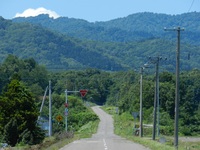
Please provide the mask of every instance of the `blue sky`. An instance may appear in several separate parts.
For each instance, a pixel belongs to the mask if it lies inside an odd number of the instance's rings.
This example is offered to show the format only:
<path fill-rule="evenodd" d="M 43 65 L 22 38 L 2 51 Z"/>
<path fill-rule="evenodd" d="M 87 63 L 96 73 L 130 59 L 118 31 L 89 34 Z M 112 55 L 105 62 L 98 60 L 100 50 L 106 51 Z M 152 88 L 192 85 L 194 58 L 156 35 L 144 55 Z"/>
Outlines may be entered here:
<path fill-rule="evenodd" d="M 109 20 L 128 16 L 128 15 L 140 12 L 147 12 L 162 13 L 174 15 L 179 14 L 196 11 L 200 13 L 200 0 L 0 0 L 0 16 L 5 17 L 3 18 L 9 19 L 13 18 L 17 13 L 22 13 L 26 10 L 30 8 L 36 9 L 42 7 L 48 10 L 54 11 L 60 16 L 72 18 L 77 18 L 86 20 L 91 22 L 100 21 L 107 21 Z"/>

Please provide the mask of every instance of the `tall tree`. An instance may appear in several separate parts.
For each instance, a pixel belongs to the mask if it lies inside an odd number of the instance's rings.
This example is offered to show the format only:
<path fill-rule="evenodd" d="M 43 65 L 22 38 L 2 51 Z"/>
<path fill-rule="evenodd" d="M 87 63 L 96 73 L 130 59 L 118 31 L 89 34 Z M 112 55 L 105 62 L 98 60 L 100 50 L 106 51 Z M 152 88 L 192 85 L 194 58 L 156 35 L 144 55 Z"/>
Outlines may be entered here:
<path fill-rule="evenodd" d="M 22 141 L 27 144 L 34 144 L 38 143 L 42 141 L 44 137 L 44 134 L 40 128 L 36 126 L 37 116 L 38 118 L 38 112 L 35 104 L 34 99 L 31 93 L 19 80 L 13 79 L 12 79 L 10 83 L 11 84 L 8 84 L 3 92 L 2 96 L 0 98 L 0 102 L 1 108 L 3 108 L 0 112 L 0 118 L 4 118 L 0 123 L 0 127 L 5 127 L 3 131 L 4 137 L 5 142 L 13 146 L 18 142 Z"/>

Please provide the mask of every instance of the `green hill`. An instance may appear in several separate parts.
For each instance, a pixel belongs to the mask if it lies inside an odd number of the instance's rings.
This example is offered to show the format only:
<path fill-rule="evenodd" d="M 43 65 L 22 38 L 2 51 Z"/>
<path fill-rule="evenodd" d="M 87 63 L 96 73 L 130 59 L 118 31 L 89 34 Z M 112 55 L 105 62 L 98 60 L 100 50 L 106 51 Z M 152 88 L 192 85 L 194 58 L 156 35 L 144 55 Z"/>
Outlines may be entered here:
<path fill-rule="evenodd" d="M 133 14 L 123 18 L 119 18 L 104 22 L 98 22 L 92 23 L 84 20 L 64 17 L 56 18 L 58 19 L 49 18 L 48 15 L 41 15 L 36 17 L 20 18 L 16 18 L 12 20 L 15 22 L 28 22 L 41 25 L 50 29 L 52 29 L 73 37 L 84 39 L 103 41 L 125 42 L 139 40 L 144 40 L 152 38 L 166 38 L 171 40 L 176 38 L 175 33 L 171 32 L 165 32 L 163 27 L 172 28 L 179 26 L 185 28 L 185 30 L 182 34 L 182 39 L 183 41 L 191 44 L 200 45 L 200 22 L 199 18 L 200 16 L 200 12 L 195 12 L 187 13 L 179 15 L 174 15 L 158 14 L 145 12 L 143 13 L 139 13 Z"/>
<path fill-rule="evenodd" d="M 160 56 L 167 59 L 167 61 L 162 61 L 162 70 L 175 71 L 176 39 L 176 32 L 166 32 L 162 29 L 165 27 L 183 26 L 187 29 L 181 33 L 181 70 L 190 70 L 194 68 L 200 68 L 199 61 L 200 63 L 200 43 L 200 28 L 199 30 L 200 23 L 199 19 L 200 13 L 193 12 L 185 14 L 172 16 L 163 14 L 143 13 L 134 14 L 124 18 L 120 18 L 105 22 L 99 22 L 91 23 L 84 20 L 64 17 L 56 19 L 49 18 L 48 15 L 41 15 L 36 17 L 22 18 L 18 18 L 11 20 L 0 19 L 0 50 L 1 48 L 0 57 L 2 62 L 8 54 L 13 54 L 21 58 L 28 58 L 32 57 L 40 64 L 46 65 L 48 69 L 57 70 L 62 70 L 91 68 L 95 68 L 105 70 L 117 71 L 122 70 L 137 69 L 145 63 L 149 61 L 147 57 L 153 57 Z"/>
<path fill-rule="evenodd" d="M 117 63 L 108 57 L 103 55 L 99 52 L 93 51 L 80 43 L 80 41 L 62 35 L 51 31 L 40 26 L 23 23 L 13 23 L 0 17 L 0 49 L 1 49 L 0 54 L 1 62 L 5 59 L 8 54 L 12 54 L 17 56 L 20 58 L 27 58 L 31 57 L 41 64 L 44 64 L 47 68 L 52 69 L 73 69 L 94 68 L 98 68 L 104 70 L 110 70 L 111 67 L 114 70 L 119 70 L 123 69 L 120 64 Z"/>

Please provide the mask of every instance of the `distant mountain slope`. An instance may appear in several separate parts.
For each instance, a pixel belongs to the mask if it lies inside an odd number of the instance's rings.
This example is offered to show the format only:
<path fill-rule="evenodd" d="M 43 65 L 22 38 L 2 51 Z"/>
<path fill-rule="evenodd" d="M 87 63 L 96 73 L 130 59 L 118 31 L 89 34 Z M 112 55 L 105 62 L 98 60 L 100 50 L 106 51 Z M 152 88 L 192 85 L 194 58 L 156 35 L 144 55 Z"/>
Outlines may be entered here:
<path fill-rule="evenodd" d="M 111 59 L 107 57 L 96 51 L 92 51 L 92 50 L 83 46 L 77 41 L 71 38 L 67 38 L 67 37 L 60 34 L 55 33 L 51 31 L 38 26 L 25 23 L 13 23 L 0 17 L 0 57 L 2 62 L 8 54 L 13 54 L 21 58 L 28 58 L 32 57 L 41 64 L 47 65 L 47 68 L 54 69 L 78 69 L 91 67 L 92 68 L 96 68 L 104 70 L 110 70 L 111 68 L 114 70 L 123 70 L 122 66 Z"/>
<path fill-rule="evenodd" d="M 24 18 L 22 17 L 13 19 L 14 22 L 27 22 L 35 24 L 41 25 L 48 28 L 65 34 L 69 36 L 81 39 L 95 40 L 98 41 L 115 41 L 120 42 L 136 40 L 140 40 L 153 37 L 151 36 L 153 35 L 145 32 L 138 32 L 136 31 L 132 32 L 117 28 L 106 28 L 98 25 L 98 23 L 90 23 L 84 20 L 78 19 L 69 18 L 65 17 L 61 17 L 57 19 L 49 18 L 49 16 L 47 15 L 40 15 L 36 17 L 32 17 Z"/>
<path fill-rule="evenodd" d="M 126 30 L 133 31 L 141 31 L 152 32 L 152 34 L 157 34 L 162 32 L 164 27 L 175 27 L 180 26 L 185 28 L 189 30 L 190 31 L 195 30 L 199 32 L 200 30 L 200 28 L 196 28 L 199 26 L 200 22 L 199 17 L 200 19 L 200 11 L 199 13 L 195 12 L 190 13 L 186 13 L 179 15 L 173 15 L 161 14 L 145 12 L 143 13 L 139 13 L 133 14 L 123 18 L 120 18 L 112 20 L 105 22 L 99 22 L 99 25 L 109 28 L 113 28 L 114 27 Z"/>
<path fill-rule="evenodd" d="M 149 57 L 155 57 L 159 56 L 162 57 L 160 64 L 161 71 L 166 70 L 175 72 L 176 60 L 176 43 L 177 42 L 160 39 L 150 39 L 148 40 L 122 43 L 106 42 L 85 42 L 85 45 L 96 51 L 101 51 L 105 55 L 110 57 L 117 62 L 121 64 L 123 64 L 124 68 L 129 69 L 139 70 L 141 66 L 142 66 L 146 63 L 150 63 L 149 64 L 151 67 L 149 68 L 154 68 L 154 65 L 150 62 Z M 200 46 L 194 46 L 186 44 L 183 42 L 181 42 L 180 66 L 180 70 L 182 71 L 186 70 L 190 70 L 194 68 L 199 68 L 200 70 Z"/>
<path fill-rule="evenodd" d="M 135 41 L 123 42 L 112 42 L 97 40 L 93 40 L 70 37 L 64 34 L 59 33 L 35 24 L 27 23 L 18 23 L 0 18 L 0 56 L 1 62 L 9 54 L 13 54 L 21 58 L 28 58 L 33 57 L 38 63 L 43 64 L 48 68 L 53 70 L 62 69 L 72 69 L 95 68 L 114 71 L 134 69 L 138 69 L 145 63 L 149 61 L 148 56 L 154 57 L 158 56 L 167 57 L 167 61 L 163 61 L 161 64 L 161 70 L 167 70 L 174 71 L 175 69 L 176 41 L 171 41 L 166 38 L 156 38 L 153 36 L 148 36 L 152 38 L 146 38 L 146 36 L 141 36 L 143 39 L 138 40 L 138 36 Z M 181 70 L 190 70 L 194 68 L 200 68 L 200 46 L 189 44 L 183 41 L 183 36 L 181 36 Z M 81 23 L 92 24 L 80 19 L 80 24 L 71 25 L 70 29 L 73 27 L 79 29 L 79 25 L 82 27 Z M 115 33 L 118 35 L 126 37 L 126 35 Z M 74 33 L 80 34 L 80 32 L 73 30 Z M 111 33 L 104 39 L 109 38 L 109 35 L 113 38 Z M 171 34 L 176 38 L 176 32 Z M 107 29 L 102 24 L 101 28 Z M 50 21 L 55 21 L 57 20 L 46 19 Z M 42 15 L 39 17 L 46 17 L 48 16 Z M 93 30 L 88 29 L 91 33 Z M 38 19 L 36 17 L 30 19 Z M 108 27 L 110 31 L 113 29 Z M 84 28 L 88 27 L 86 24 Z M 96 36 L 94 31 L 93 35 Z M 67 24 L 73 24 L 72 22 Z"/>
<path fill-rule="evenodd" d="M 182 40 L 187 43 L 198 45 L 200 45 L 200 12 L 196 12 L 186 13 L 179 15 L 172 15 L 160 14 L 144 12 L 145 13 L 141 13 L 133 14 L 123 18 L 120 18 L 105 22 L 100 22 L 99 25 L 100 25 L 107 28 L 117 28 L 132 32 L 145 32 L 150 33 L 155 37 L 163 38 L 168 39 L 174 39 L 177 37 L 172 33 L 163 31 L 164 27 L 169 28 L 180 27 L 185 29 L 185 31 L 181 33 Z"/>
<path fill-rule="evenodd" d="M 104 22 L 99 22 L 91 23 L 84 20 L 71 18 L 63 17 L 56 19 L 49 18 L 48 15 L 41 15 L 36 17 L 20 18 L 16 18 L 12 20 L 15 22 L 28 22 L 41 25 L 68 35 L 74 37 L 84 39 L 96 40 L 101 41 L 111 41 L 120 42 L 137 41 L 149 39 L 154 38 L 161 38 L 174 39 L 176 38 L 175 33 L 163 31 L 164 27 L 173 28 L 178 26 L 186 28 L 182 35 L 182 40 L 185 42 L 196 45 L 200 45 L 200 13 L 198 12 L 187 13 L 179 15 L 173 15 L 159 14 L 144 12 L 146 13 L 139 13 L 133 14 L 123 18 L 120 18 Z"/>

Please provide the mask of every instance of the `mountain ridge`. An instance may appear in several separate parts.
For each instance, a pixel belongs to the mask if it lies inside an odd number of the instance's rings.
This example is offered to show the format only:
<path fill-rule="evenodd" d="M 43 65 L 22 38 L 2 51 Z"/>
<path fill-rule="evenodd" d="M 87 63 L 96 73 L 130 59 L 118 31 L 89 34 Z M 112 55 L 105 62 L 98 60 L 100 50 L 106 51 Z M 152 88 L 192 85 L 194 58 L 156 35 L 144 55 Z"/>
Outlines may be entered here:
<path fill-rule="evenodd" d="M 53 32 L 40 26 L 23 23 L 13 23 L 2 18 L 0 18 L 0 23 L 1 27 L 0 33 L 1 37 L 0 46 L 1 51 L 0 56 L 1 60 L 4 60 L 7 54 L 12 54 L 20 57 L 21 58 L 33 57 L 38 62 L 40 62 L 40 64 L 44 64 L 48 68 L 59 69 L 63 69 L 92 68 L 98 68 L 104 70 L 108 70 L 112 67 L 113 68 L 118 67 L 122 69 L 121 65 L 117 63 L 97 52 L 88 49 L 81 45 L 77 41 L 72 38 L 67 37 L 58 33 Z M 99 65 L 103 62 L 108 65 Z M 92 59 L 87 58 L 92 55 Z"/>
<path fill-rule="evenodd" d="M 38 62 L 50 68 L 65 70 L 72 69 L 97 68 L 98 69 L 110 71 L 116 71 L 134 69 L 138 68 L 148 61 L 148 56 L 156 56 L 169 57 L 167 62 L 162 66 L 167 70 L 174 71 L 175 61 L 176 39 L 176 32 L 165 32 L 163 28 L 158 30 L 157 33 L 144 31 L 129 30 L 127 29 L 133 26 L 139 26 L 139 24 L 133 24 L 134 20 L 131 15 L 123 20 L 113 20 L 110 22 L 102 22 L 90 23 L 84 20 L 64 18 L 52 19 L 47 16 L 49 15 L 39 15 L 38 17 L 22 18 L 7 20 L 0 17 L 0 47 L 1 51 L 0 56 L 1 60 L 5 59 L 7 54 L 13 54 L 22 58 L 33 57 Z M 200 19 L 200 13 L 188 13 L 184 19 L 196 23 L 192 24 L 184 22 L 196 29 L 195 33 L 187 31 L 181 32 L 181 70 L 190 70 L 193 68 L 200 68 L 199 62 L 200 62 L 200 35 L 199 31 L 200 25 L 199 17 Z M 149 31 L 156 22 L 158 25 L 157 14 L 145 13 L 141 13 L 133 16 L 136 18 L 140 18 L 139 23 L 142 19 L 144 23 L 140 25 L 141 29 L 149 27 Z M 129 22 L 126 27 L 120 29 L 118 26 L 124 27 L 126 23 L 125 20 Z M 141 16 L 149 16 L 146 18 L 141 19 Z M 151 23 L 147 24 L 147 20 L 155 23 Z M 163 15 L 170 18 L 174 16 Z M 191 59 L 187 60 L 189 55 Z M 161 19 L 166 20 L 166 17 Z M 62 31 L 66 28 L 65 32 Z M 173 20 L 168 20 L 169 22 Z"/>
<path fill-rule="evenodd" d="M 200 12 L 196 12 L 186 13 L 178 15 L 170 15 L 145 12 L 143 13 L 138 13 L 129 15 L 126 17 L 114 19 L 109 21 L 99 22 L 92 23 L 82 19 L 77 19 L 65 17 L 61 17 L 56 19 L 49 18 L 48 15 L 39 15 L 38 17 L 22 18 L 16 18 L 12 20 L 15 22 L 26 22 L 39 24 L 50 29 L 52 29 L 59 32 L 76 38 L 102 41 L 117 42 L 126 42 L 143 40 L 151 38 L 164 38 L 176 40 L 174 34 L 175 33 L 165 32 L 163 27 L 172 28 L 180 26 L 185 28 L 185 32 L 182 33 L 184 38 L 183 41 L 197 45 L 200 45 L 200 37 L 198 36 L 200 33 Z M 191 35 L 195 36 L 193 38 L 187 37 Z"/>

